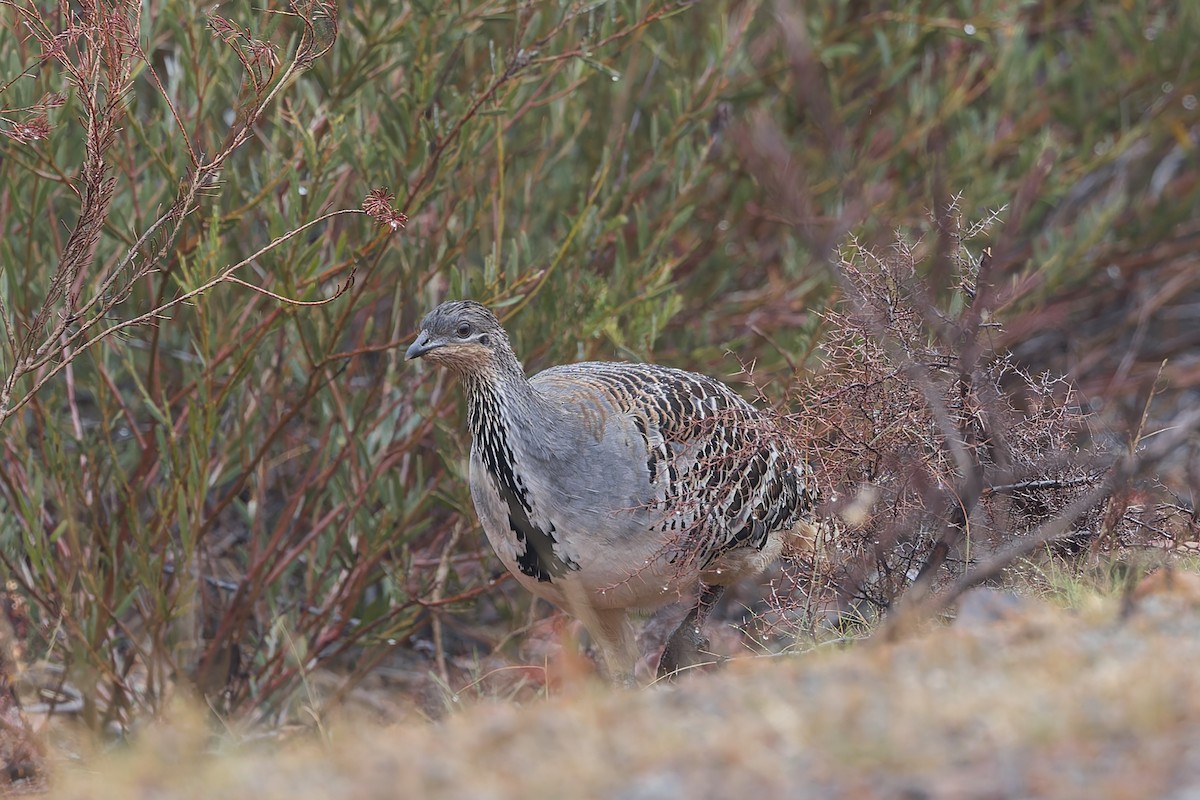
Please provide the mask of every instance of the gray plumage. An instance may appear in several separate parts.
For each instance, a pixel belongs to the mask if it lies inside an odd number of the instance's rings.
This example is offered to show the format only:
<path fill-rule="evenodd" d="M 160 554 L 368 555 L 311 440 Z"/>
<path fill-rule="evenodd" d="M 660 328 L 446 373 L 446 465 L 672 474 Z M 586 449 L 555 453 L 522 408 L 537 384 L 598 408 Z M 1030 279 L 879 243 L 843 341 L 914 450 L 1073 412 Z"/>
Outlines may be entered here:
<path fill-rule="evenodd" d="M 611 675 L 629 681 L 637 655 L 626 611 L 661 605 L 700 586 L 699 600 L 667 644 L 659 668 L 662 675 L 699 662 L 707 644 L 700 629 L 724 586 L 761 570 L 780 553 L 783 534 L 810 514 L 814 492 L 805 462 L 774 422 L 722 383 L 704 375 L 649 364 L 589 362 L 553 367 L 527 379 L 501 325 L 486 307 L 468 300 L 442 303 L 425 317 L 407 358 L 424 357 L 459 374 L 465 389 L 472 440 L 470 491 L 487 537 L 502 562 L 525 587 L 579 617 L 602 648 Z"/>

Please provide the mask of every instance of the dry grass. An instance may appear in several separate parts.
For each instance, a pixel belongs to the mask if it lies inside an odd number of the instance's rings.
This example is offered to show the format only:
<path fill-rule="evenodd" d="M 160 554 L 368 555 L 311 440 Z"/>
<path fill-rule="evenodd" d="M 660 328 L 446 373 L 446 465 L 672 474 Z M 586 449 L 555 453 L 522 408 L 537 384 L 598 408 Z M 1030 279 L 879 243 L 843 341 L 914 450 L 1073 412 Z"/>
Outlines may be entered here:
<path fill-rule="evenodd" d="M 252 744 L 227 735 L 214 740 L 197 716 L 177 709 L 171 719 L 145 728 L 129 751 L 73 762 L 59 756 L 52 794 L 62 798 L 315 797 L 720 797 L 1130 797 L 1181 796 L 1200 785 L 1200 672 L 1200 575 L 1159 572 L 1126 596 L 1090 594 L 1079 609 L 1068 610 L 988 589 L 968 596 L 954 625 L 938 626 L 899 644 L 863 644 L 847 650 L 817 650 L 795 658 L 740 659 L 718 674 L 702 675 L 673 686 L 633 692 L 611 690 L 586 682 L 567 687 L 553 698 L 522 705 L 479 702 L 435 724 L 412 722 L 387 727 L 346 720 L 328 726 L 321 737 Z"/>

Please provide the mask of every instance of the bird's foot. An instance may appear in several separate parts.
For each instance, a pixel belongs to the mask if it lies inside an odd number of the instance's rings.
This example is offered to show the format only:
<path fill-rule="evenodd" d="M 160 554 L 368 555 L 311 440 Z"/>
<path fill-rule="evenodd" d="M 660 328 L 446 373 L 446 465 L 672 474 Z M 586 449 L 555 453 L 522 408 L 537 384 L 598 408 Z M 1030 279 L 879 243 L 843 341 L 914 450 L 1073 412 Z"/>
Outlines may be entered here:
<path fill-rule="evenodd" d="M 710 641 L 703 633 L 701 628 L 690 614 L 668 639 L 661 656 L 657 673 L 660 679 L 672 679 L 680 672 L 702 665 L 718 663 L 721 659 L 709 651 Z"/>

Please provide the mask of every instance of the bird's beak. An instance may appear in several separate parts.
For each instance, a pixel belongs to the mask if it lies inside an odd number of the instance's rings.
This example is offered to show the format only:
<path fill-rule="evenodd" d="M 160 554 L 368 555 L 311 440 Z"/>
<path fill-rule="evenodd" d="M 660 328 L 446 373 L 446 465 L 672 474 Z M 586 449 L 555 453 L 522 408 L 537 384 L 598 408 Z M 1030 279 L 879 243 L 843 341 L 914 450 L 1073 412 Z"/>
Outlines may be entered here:
<path fill-rule="evenodd" d="M 417 339 L 410 345 L 406 352 L 406 360 L 411 360 L 422 356 L 439 346 L 433 342 L 427 331 L 421 331 L 418 335 Z"/>

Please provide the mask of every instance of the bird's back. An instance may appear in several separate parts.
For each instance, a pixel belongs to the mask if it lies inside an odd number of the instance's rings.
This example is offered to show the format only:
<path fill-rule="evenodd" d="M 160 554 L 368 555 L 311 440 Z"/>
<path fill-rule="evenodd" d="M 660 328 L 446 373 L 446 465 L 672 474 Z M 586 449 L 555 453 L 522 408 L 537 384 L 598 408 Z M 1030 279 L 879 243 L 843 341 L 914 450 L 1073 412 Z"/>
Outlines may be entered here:
<path fill-rule="evenodd" d="M 655 365 L 612 362 L 585 362 L 550 368 L 534 376 L 530 383 L 542 398 L 564 409 L 560 418 L 578 427 L 578 437 L 560 437 L 560 441 L 581 442 L 573 456 L 578 468 L 558 477 L 559 483 L 575 481 L 576 494 L 592 496 L 595 511 L 610 513 L 608 525 L 660 543 L 659 555 L 680 567 L 707 568 L 717 557 L 735 548 L 762 549 L 770 533 L 790 527 L 811 508 L 811 481 L 804 459 L 773 417 L 756 409 L 723 383 L 705 375 Z"/>

